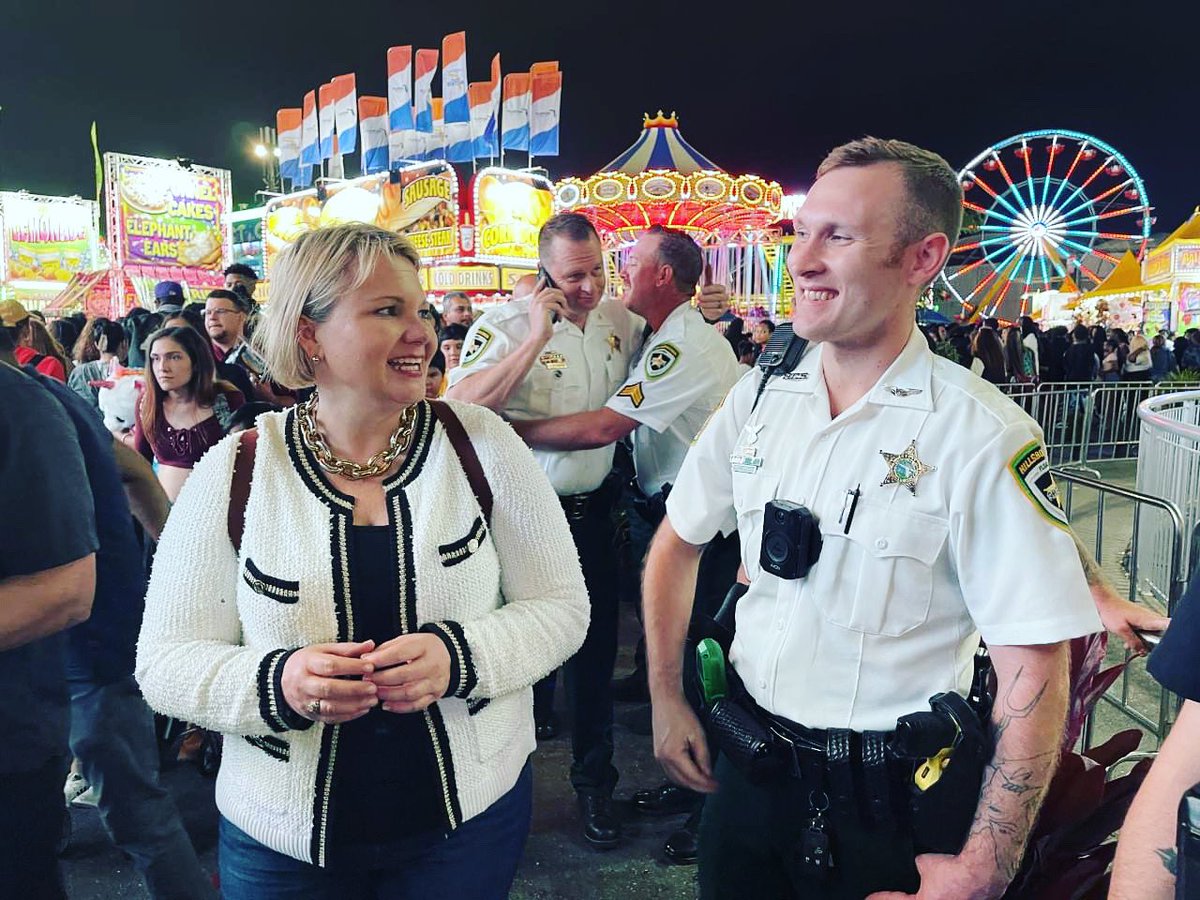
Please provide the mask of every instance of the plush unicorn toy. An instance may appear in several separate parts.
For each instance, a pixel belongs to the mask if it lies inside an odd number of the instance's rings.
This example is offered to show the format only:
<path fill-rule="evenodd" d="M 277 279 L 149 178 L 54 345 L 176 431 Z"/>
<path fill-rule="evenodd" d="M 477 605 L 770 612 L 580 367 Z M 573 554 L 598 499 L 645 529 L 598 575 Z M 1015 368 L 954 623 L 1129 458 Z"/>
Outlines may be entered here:
<path fill-rule="evenodd" d="M 99 388 L 98 401 L 106 427 L 117 436 L 132 430 L 134 426 L 136 407 L 144 386 L 144 374 L 140 370 L 122 367 L 117 360 L 113 360 L 107 379 L 100 381 L 92 381 L 91 385 Z"/>

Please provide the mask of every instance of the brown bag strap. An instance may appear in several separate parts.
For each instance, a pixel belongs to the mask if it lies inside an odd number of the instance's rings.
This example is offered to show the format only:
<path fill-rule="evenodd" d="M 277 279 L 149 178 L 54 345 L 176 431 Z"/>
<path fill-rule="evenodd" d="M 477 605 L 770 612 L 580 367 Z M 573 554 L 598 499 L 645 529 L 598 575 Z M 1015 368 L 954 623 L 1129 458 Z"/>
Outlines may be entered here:
<path fill-rule="evenodd" d="M 437 400 L 430 400 L 429 404 L 435 416 L 441 423 L 457 455 L 482 511 L 485 522 L 490 529 L 493 504 L 493 495 L 479 459 L 468 435 L 459 418 L 447 403 Z"/>
<path fill-rule="evenodd" d="M 247 504 L 250 492 L 258 433 L 256 429 L 249 429 L 241 433 L 235 457 L 230 492 L 230 498 L 227 516 L 227 526 L 229 537 L 236 552 L 240 553 Z"/>

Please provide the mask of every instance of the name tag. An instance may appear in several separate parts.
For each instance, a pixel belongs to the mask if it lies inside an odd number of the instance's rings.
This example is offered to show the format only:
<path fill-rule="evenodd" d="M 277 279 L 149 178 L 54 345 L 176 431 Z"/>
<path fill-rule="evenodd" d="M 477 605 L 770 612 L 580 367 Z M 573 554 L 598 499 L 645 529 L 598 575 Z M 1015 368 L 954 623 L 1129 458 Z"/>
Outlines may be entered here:
<path fill-rule="evenodd" d="M 561 370 L 567 368 L 567 359 L 563 353 L 554 351 L 548 351 L 541 354 L 538 358 L 538 362 L 544 367 L 549 370 Z"/>
<path fill-rule="evenodd" d="M 764 462 L 763 458 L 759 456 L 755 447 L 744 447 L 736 450 L 729 458 L 732 471 L 736 473 L 757 474 Z"/>

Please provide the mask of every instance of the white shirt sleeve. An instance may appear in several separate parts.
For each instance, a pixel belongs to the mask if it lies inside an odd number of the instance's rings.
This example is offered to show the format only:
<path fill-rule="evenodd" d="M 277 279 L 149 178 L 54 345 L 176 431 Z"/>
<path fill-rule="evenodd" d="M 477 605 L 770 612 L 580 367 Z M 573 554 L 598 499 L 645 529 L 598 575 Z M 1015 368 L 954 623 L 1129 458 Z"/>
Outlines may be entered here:
<path fill-rule="evenodd" d="M 467 376 L 491 368 L 503 360 L 513 349 L 516 342 L 504 327 L 505 321 L 496 322 L 497 317 L 486 314 L 473 323 L 468 332 L 464 341 L 461 363 L 447 374 L 448 386 L 453 386 Z"/>
<path fill-rule="evenodd" d="M 1033 645 L 1053 643 L 1102 630 L 1050 468 L 1041 434 L 1030 424 L 1018 422 L 1011 424 L 984 446 L 964 470 L 950 502 L 950 547 L 966 607 L 987 643 L 999 645 Z"/>
<path fill-rule="evenodd" d="M 737 383 L 697 436 L 682 465 L 667 502 L 667 516 L 676 532 L 684 541 L 697 545 L 707 543 L 719 532 L 729 535 L 737 526 L 737 516 L 734 504 L 732 473 L 730 458 L 745 421 L 749 418 L 758 380 L 758 372 L 751 372 Z"/>

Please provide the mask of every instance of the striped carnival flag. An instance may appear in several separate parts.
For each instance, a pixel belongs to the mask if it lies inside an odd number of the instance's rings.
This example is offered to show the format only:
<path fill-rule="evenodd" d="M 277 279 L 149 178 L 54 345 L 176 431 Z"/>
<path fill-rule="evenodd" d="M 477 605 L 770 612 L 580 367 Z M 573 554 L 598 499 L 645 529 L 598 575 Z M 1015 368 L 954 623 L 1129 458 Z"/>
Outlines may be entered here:
<path fill-rule="evenodd" d="M 442 97 L 432 97 L 430 102 L 431 121 L 432 125 L 430 134 L 424 135 L 422 159 L 445 159 L 447 144 L 444 117 L 444 102 Z"/>
<path fill-rule="evenodd" d="M 490 82 L 474 82 L 469 85 L 469 96 L 471 113 L 470 132 L 470 139 L 471 158 L 486 158 L 493 154 L 489 152 L 487 141 L 487 130 L 491 117 L 491 106 L 492 86 Z"/>
<path fill-rule="evenodd" d="M 362 139 L 361 162 L 361 170 L 363 174 L 373 174 L 387 170 L 389 166 L 389 102 L 387 98 L 367 96 L 358 97 L 358 116 Z"/>
<path fill-rule="evenodd" d="M 503 77 L 503 118 L 502 145 L 503 149 L 529 151 L 529 115 L 531 103 L 531 75 L 527 73 L 515 73 Z"/>
<path fill-rule="evenodd" d="M 321 160 L 328 160 L 335 154 L 334 145 L 336 133 L 335 122 L 335 101 L 332 82 L 319 85 L 318 93 L 319 156 Z"/>
<path fill-rule="evenodd" d="M 529 151 L 532 156 L 555 156 L 559 154 L 559 124 L 561 108 L 561 98 L 562 76 L 561 72 L 547 72 L 532 75 L 531 80 L 530 146 Z"/>
<path fill-rule="evenodd" d="M 414 68 L 413 111 L 414 127 L 418 132 L 431 133 L 433 128 L 433 120 L 431 108 L 432 88 L 432 81 L 438 66 L 438 50 L 421 49 L 416 52 Z"/>
<path fill-rule="evenodd" d="M 280 153 L 279 162 L 280 177 L 294 181 L 298 178 L 300 166 L 300 157 L 303 111 L 299 108 L 286 108 L 277 111 L 277 144 Z"/>
<path fill-rule="evenodd" d="M 444 105 L 444 120 L 447 124 L 454 123 L 469 123 L 470 119 L 465 31 L 445 35 L 442 44 L 442 93 Z"/>
<path fill-rule="evenodd" d="M 335 122 L 339 154 L 349 154 L 356 152 L 358 144 L 358 110 L 356 84 L 356 76 L 352 74 L 335 76 L 331 82 L 334 96 Z"/>
<path fill-rule="evenodd" d="M 310 91 L 304 95 L 303 103 L 301 145 L 301 166 L 311 166 L 319 164 L 320 160 L 319 151 L 319 135 L 317 111 L 316 92 Z"/>
<path fill-rule="evenodd" d="M 387 62 L 388 78 L 387 97 L 389 117 L 388 127 L 391 132 L 409 131 L 413 129 L 412 91 L 412 45 L 390 47 L 387 52 Z"/>
<path fill-rule="evenodd" d="M 489 115 L 484 134 L 486 145 L 488 151 L 486 155 L 490 158 L 500 155 L 499 136 L 499 122 L 502 91 L 502 78 L 500 53 L 495 53 L 491 65 L 490 93 L 489 102 Z"/>

